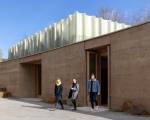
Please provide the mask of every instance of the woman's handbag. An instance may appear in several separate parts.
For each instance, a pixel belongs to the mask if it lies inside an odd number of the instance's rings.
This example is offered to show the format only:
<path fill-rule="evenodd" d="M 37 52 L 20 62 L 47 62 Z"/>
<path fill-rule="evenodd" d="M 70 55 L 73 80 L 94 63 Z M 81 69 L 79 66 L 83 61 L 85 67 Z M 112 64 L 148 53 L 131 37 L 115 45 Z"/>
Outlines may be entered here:
<path fill-rule="evenodd" d="M 72 90 L 70 89 L 68 98 L 69 100 L 72 96 Z"/>

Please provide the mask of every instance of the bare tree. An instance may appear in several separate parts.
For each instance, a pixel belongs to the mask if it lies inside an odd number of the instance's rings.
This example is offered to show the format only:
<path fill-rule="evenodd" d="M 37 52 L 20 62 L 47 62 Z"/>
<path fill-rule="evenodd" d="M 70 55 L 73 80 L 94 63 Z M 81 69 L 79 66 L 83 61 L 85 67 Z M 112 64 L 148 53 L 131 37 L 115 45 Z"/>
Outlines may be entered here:
<path fill-rule="evenodd" d="M 136 12 L 131 14 L 127 14 L 123 11 L 120 11 L 118 10 L 105 7 L 101 8 L 98 12 L 98 16 L 108 20 L 117 21 L 117 22 L 121 22 L 133 25 L 139 24 L 145 22 L 150 21 L 150 8 L 145 9 L 141 10 L 142 9 L 137 10 Z"/>
<path fill-rule="evenodd" d="M 134 14 L 132 15 L 132 19 L 131 24 L 136 25 L 134 24 L 139 24 L 145 22 L 150 21 L 150 9 L 148 8 L 143 10 L 139 10 Z"/>
<path fill-rule="evenodd" d="M 118 10 L 113 9 L 104 7 L 102 8 L 98 11 L 98 16 L 103 18 L 104 19 L 115 21 L 120 22 L 127 22 L 125 21 L 125 17 L 124 13 Z"/>

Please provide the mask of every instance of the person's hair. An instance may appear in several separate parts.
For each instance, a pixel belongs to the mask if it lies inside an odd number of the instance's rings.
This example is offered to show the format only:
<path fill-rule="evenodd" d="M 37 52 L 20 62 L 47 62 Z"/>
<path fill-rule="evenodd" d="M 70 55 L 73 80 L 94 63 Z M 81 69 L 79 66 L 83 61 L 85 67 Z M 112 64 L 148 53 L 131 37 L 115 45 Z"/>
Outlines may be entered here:
<path fill-rule="evenodd" d="M 78 80 L 74 78 L 73 77 L 72 81 L 75 80 L 76 80 L 76 83 L 78 83 Z"/>
<path fill-rule="evenodd" d="M 91 75 L 92 77 L 94 75 L 95 76 L 94 72 L 93 74 L 92 72 Z"/>
<path fill-rule="evenodd" d="M 57 80 L 62 80 L 59 78 L 57 78 Z"/>

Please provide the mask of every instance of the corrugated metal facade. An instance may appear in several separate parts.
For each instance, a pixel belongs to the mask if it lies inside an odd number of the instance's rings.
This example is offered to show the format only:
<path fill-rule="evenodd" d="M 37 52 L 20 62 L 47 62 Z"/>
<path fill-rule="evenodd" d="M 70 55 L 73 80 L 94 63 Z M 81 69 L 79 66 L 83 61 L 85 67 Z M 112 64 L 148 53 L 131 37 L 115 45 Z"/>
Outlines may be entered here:
<path fill-rule="evenodd" d="M 65 19 L 63 19 L 60 21 L 51 25 L 43 30 L 25 39 L 17 44 L 13 46 L 9 49 L 9 59 L 13 59 L 23 57 L 28 55 L 32 55 L 36 53 L 37 53 L 51 49 L 62 47 L 67 45 L 70 44 L 82 41 L 91 38 L 99 36 L 106 34 L 129 27 L 130 26 L 123 23 L 120 23 L 114 22 L 110 20 L 105 20 L 101 18 L 98 18 L 94 16 L 90 16 L 83 13 L 76 12 L 75 14 L 71 15 Z"/>

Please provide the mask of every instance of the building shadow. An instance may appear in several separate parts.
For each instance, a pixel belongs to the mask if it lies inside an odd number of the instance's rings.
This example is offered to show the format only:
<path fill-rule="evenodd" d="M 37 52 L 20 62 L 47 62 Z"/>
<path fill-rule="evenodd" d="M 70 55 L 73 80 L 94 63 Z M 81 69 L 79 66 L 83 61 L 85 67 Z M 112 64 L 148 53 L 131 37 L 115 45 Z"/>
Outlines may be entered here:
<path fill-rule="evenodd" d="M 66 111 L 70 112 L 83 114 L 90 115 L 94 116 L 108 119 L 113 120 L 150 120 L 150 116 L 138 116 L 132 115 L 122 112 L 117 112 L 106 109 L 108 108 L 101 107 L 99 108 L 99 112 L 94 112 L 90 111 L 90 107 L 78 107 L 78 110 L 76 111 L 71 110 L 72 107 L 70 106 L 65 105 L 65 107 L 64 111 Z M 29 99 L 27 98 L 6 98 L 9 100 L 16 101 L 24 103 L 26 103 L 21 106 L 23 107 L 37 109 L 44 109 L 50 111 L 54 111 L 58 109 L 55 109 L 55 105 L 49 104 L 37 98 L 32 98 L 34 99 L 30 98 Z"/>

